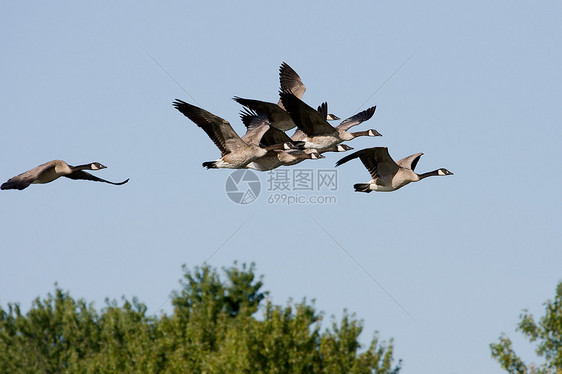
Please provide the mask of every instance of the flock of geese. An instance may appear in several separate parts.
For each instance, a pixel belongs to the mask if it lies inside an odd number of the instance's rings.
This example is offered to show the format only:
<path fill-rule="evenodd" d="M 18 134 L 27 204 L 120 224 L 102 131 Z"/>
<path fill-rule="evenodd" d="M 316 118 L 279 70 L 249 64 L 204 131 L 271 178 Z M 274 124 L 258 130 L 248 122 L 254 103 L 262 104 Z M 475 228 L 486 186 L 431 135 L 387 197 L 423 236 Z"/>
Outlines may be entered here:
<path fill-rule="evenodd" d="M 246 133 L 241 137 L 235 132 L 229 122 L 203 109 L 178 99 L 172 103 L 175 108 L 205 131 L 221 152 L 221 157 L 214 161 L 203 162 L 203 166 L 207 168 L 251 169 L 259 171 L 268 171 L 283 166 L 295 165 L 307 159 L 321 159 L 326 152 L 344 152 L 354 149 L 343 142 L 362 136 L 382 136 L 379 132 L 373 129 L 363 131 L 349 132 L 351 128 L 369 120 L 375 113 L 376 105 L 344 120 L 334 128 L 328 121 L 336 121 L 341 118 L 328 112 L 327 102 L 314 109 L 301 100 L 306 88 L 298 74 L 284 61 L 280 67 L 280 98 L 278 103 L 234 97 L 234 100 L 243 106 L 240 116 L 246 128 Z M 355 192 L 394 191 L 412 182 L 418 181 L 430 176 L 441 176 L 454 174 L 444 168 L 420 174 L 416 173 L 414 169 L 423 153 L 417 153 L 395 162 L 390 156 L 386 147 L 374 147 L 357 151 L 337 161 L 336 167 L 356 158 L 360 159 L 373 178 L 367 183 L 354 184 Z M 35 183 L 48 183 L 62 177 L 95 181 L 119 185 L 127 183 L 129 179 L 118 183 L 105 180 L 86 172 L 85 170 L 99 170 L 107 167 L 97 162 L 76 166 L 72 166 L 61 160 L 55 160 L 43 164 L 10 179 L 0 186 L 2 190 L 13 189 L 22 190 Z M 289 137 L 285 132 L 297 127 L 293 135 Z"/>
<path fill-rule="evenodd" d="M 215 161 L 204 162 L 203 167 L 210 168 L 252 169 L 260 171 L 267 171 L 282 166 L 294 165 L 307 159 L 322 159 L 325 152 L 342 152 L 354 149 L 342 142 L 363 136 L 382 136 L 379 132 L 373 129 L 363 131 L 349 132 L 351 128 L 369 120 L 375 113 L 376 105 L 350 117 L 334 127 L 327 121 L 336 121 L 341 118 L 328 112 L 327 102 L 314 109 L 301 100 L 306 88 L 298 74 L 284 61 L 280 67 L 280 98 L 278 103 L 235 97 L 234 100 L 243 106 L 240 116 L 246 128 L 246 133 L 241 137 L 234 131 L 229 122 L 203 109 L 178 99 L 173 102 L 174 107 L 205 131 L 221 152 L 221 157 Z M 412 182 L 418 181 L 430 176 L 442 176 L 454 174 L 444 168 L 420 174 L 416 173 L 414 169 L 423 153 L 417 153 L 395 162 L 390 156 L 386 147 L 375 147 L 360 150 L 341 159 L 336 163 L 336 167 L 358 157 L 371 175 L 372 179 L 366 183 L 354 184 L 355 192 L 394 191 Z M 297 127 L 293 135 L 289 137 L 285 132 Z"/>

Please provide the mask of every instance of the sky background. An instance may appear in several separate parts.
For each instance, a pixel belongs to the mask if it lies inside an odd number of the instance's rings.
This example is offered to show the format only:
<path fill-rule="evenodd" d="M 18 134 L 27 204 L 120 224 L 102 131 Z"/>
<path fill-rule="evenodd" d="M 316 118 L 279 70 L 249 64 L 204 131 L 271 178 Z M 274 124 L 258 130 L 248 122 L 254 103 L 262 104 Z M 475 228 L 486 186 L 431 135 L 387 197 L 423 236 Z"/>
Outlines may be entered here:
<path fill-rule="evenodd" d="M 533 350 L 514 330 L 524 307 L 539 317 L 562 277 L 562 234 L 560 217 L 562 85 L 562 6 L 561 2 L 483 1 L 461 3 L 445 1 L 267 2 L 159 2 L 148 6 L 131 1 L 94 3 L 60 2 L 2 2 L 0 6 L 0 119 L 0 179 L 5 180 L 49 160 L 62 159 L 74 165 L 97 161 L 109 167 L 94 174 L 115 181 L 132 178 L 124 187 L 62 178 L 48 185 L 33 185 L 23 191 L 0 192 L 0 305 L 18 301 L 27 309 L 34 298 L 52 292 L 54 283 L 101 308 L 105 298 L 138 297 L 152 313 L 172 311 L 166 296 L 179 285 L 182 263 L 193 269 L 217 251 L 208 262 L 218 268 L 238 262 L 254 262 L 275 303 L 315 299 L 318 309 L 338 319 L 345 308 L 365 321 L 361 340 L 366 344 L 377 330 L 382 340 L 395 339 L 395 357 L 403 359 L 403 373 L 502 373 L 488 346 L 504 331 L 525 359 L 534 359 Z M 230 121 L 236 131 L 244 132 L 233 95 L 277 102 L 278 68 L 283 60 L 293 67 L 308 86 L 303 100 L 313 106 L 328 100 L 330 111 L 344 118 L 377 104 L 376 115 L 357 130 L 376 128 L 384 137 L 357 139 L 348 143 L 356 149 L 386 145 L 395 160 L 422 151 L 418 173 L 446 166 L 455 176 L 430 178 L 392 193 L 355 194 L 353 184 L 371 179 L 358 160 L 338 168 L 337 204 L 268 205 L 267 174 L 261 174 L 262 193 L 256 202 L 243 206 L 232 203 L 223 190 L 230 170 L 205 170 L 200 163 L 218 158 L 219 152 L 204 132 L 173 108 L 172 100 L 180 98 Z M 325 159 L 306 162 L 297 167 L 331 169 L 342 154 L 329 154 Z"/>

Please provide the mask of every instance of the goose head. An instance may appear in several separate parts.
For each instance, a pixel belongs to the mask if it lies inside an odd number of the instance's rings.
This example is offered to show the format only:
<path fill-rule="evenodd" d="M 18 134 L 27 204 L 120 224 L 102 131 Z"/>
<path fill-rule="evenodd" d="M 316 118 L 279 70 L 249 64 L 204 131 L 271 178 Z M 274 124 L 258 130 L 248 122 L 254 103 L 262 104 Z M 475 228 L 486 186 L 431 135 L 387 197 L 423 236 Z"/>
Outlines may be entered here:
<path fill-rule="evenodd" d="M 440 168 L 439 170 L 438 168 L 438 172 L 437 170 L 439 176 L 451 175 L 455 175 L 453 173 L 444 168 Z"/>
<path fill-rule="evenodd" d="M 369 129 L 371 130 L 368 130 L 368 136 L 374 137 L 375 136 L 382 136 L 382 134 L 381 134 L 377 131 L 373 129 Z"/>
<path fill-rule="evenodd" d="M 298 146 L 297 146 L 290 142 L 286 142 L 284 143 L 283 144 L 283 148 L 284 150 L 288 150 L 299 149 Z"/>
<path fill-rule="evenodd" d="M 98 162 L 94 162 L 90 164 L 90 170 L 96 170 L 103 169 L 107 168 L 107 167 Z"/>
<path fill-rule="evenodd" d="M 353 147 L 351 147 L 346 144 L 338 144 L 337 147 L 337 152 L 345 152 L 351 150 L 353 150 Z"/>

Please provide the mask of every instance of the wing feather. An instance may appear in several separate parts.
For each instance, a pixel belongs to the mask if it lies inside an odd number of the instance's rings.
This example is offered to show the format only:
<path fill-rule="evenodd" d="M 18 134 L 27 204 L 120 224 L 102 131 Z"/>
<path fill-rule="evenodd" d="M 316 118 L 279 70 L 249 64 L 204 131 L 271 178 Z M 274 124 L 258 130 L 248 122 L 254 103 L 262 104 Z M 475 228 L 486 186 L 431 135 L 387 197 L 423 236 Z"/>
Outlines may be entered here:
<path fill-rule="evenodd" d="M 270 128 L 268 118 L 263 114 L 258 114 L 250 109 L 244 108 L 240 114 L 242 121 L 246 127 L 247 131 L 245 135 L 243 135 L 241 139 L 248 144 L 259 145 L 264 135 L 268 130 Z"/>
<path fill-rule="evenodd" d="M 283 62 L 279 68 L 280 86 L 281 91 L 290 91 L 301 100 L 306 90 L 306 88 L 302 81 L 300 77 L 287 63 Z M 284 109 L 283 102 L 279 100 L 278 106 Z"/>
<path fill-rule="evenodd" d="M 92 181 L 103 182 L 115 185 L 122 185 L 128 182 L 130 180 L 128 179 L 124 180 L 126 181 L 120 182 L 112 182 L 95 176 L 82 170 L 77 171 L 73 172 L 70 174 L 64 176 L 66 177 L 75 180 L 88 180 Z"/>
<path fill-rule="evenodd" d="M 391 180 L 399 169 L 399 167 L 390 156 L 386 147 L 374 147 L 360 150 L 342 158 L 335 164 L 338 166 L 351 160 L 359 157 L 361 161 L 370 174 L 373 179 L 380 179 L 384 182 L 389 176 Z"/>
<path fill-rule="evenodd" d="M 49 162 L 45 163 L 23 173 L 11 178 L 0 186 L 0 189 L 4 190 L 11 189 L 15 189 L 22 190 L 26 188 L 32 183 L 39 178 L 40 175 L 47 170 L 56 166 L 58 160 L 54 160 Z"/>
<path fill-rule="evenodd" d="M 316 110 L 305 103 L 293 94 L 294 93 L 284 91 L 280 93 L 281 100 L 297 126 L 301 130 L 308 136 L 332 135 L 337 133 L 336 129 L 329 124 L 325 118 Z"/>
<path fill-rule="evenodd" d="M 370 119 L 374 114 L 376 109 L 376 105 L 368 109 L 356 114 L 353 116 L 346 119 L 340 123 L 336 128 L 346 131 L 350 128 Z"/>
<path fill-rule="evenodd" d="M 420 159 L 423 154 L 424 153 L 417 153 L 412 155 L 411 155 L 400 160 L 396 162 L 400 167 L 408 169 L 414 171 L 415 168 Z"/>
<path fill-rule="evenodd" d="M 236 132 L 232 128 L 229 122 L 207 111 L 178 99 L 173 102 L 174 107 L 205 131 L 211 139 L 220 150 L 222 155 L 223 156 L 229 153 L 243 148 L 245 144 Z"/>

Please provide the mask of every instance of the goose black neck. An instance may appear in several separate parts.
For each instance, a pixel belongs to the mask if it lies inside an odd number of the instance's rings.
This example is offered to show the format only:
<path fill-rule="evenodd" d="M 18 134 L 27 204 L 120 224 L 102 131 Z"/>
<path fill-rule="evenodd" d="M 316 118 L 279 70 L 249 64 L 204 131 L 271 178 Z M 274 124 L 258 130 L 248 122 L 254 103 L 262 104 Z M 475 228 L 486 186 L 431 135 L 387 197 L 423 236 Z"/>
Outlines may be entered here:
<path fill-rule="evenodd" d="M 365 131 L 352 132 L 349 134 L 353 135 L 353 137 L 365 136 L 369 136 L 369 130 L 365 130 Z"/>
<path fill-rule="evenodd" d="M 72 170 L 73 171 L 86 170 L 90 170 L 92 169 L 91 165 L 93 164 L 89 163 L 87 164 L 86 164 L 75 166 L 71 166 L 69 165 Z"/>
<path fill-rule="evenodd" d="M 438 176 L 439 174 L 439 169 L 436 169 L 436 170 L 428 172 L 422 174 L 418 174 L 420 180 L 425 178 L 427 177 L 434 176 Z"/>

